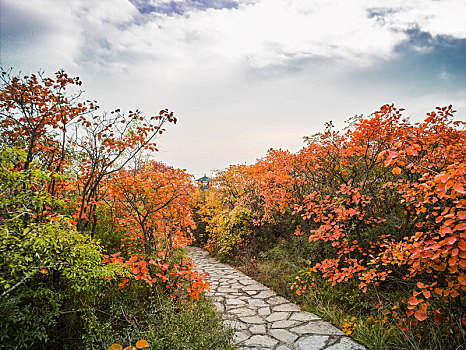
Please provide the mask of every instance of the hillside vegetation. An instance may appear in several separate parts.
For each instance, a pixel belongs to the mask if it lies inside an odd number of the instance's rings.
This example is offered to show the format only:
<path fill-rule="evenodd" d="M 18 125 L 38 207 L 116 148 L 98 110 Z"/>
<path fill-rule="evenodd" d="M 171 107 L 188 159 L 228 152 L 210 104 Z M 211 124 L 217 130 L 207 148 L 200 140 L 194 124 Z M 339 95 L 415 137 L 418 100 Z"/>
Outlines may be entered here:
<path fill-rule="evenodd" d="M 165 127 L 177 121 L 172 112 L 165 109 L 150 117 L 137 110 L 101 112 L 96 102 L 83 99 L 78 89 L 82 82 L 60 70 L 52 78 L 43 75 L 17 76 L 2 70 L 0 92 L 0 320 L 0 348 L 29 349 L 120 349 L 126 346 L 150 349 L 232 349 L 232 331 L 224 328 L 210 301 L 201 293 L 209 288 L 206 276 L 197 272 L 185 253 L 187 244 L 201 245 L 223 260 L 232 263 L 283 295 L 327 319 L 370 349 L 461 349 L 466 345 L 466 199 L 465 122 L 454 121 L 452 106 L 437 108 L 420 123 L 412 123 L 402 117 L 403 110 L 387 104 L 370 116 L 350 119 L 346 129 L 338 132 L 329 122 L 321 133 L 305 138 L 305 146 L 297 153 L 271 149 L 265 157 L 250 165 L 235 165 L 217 173 L 208 190 L 200 190 L 187 172 L 152 160 L 157 150 L 156 140 L 165 132 Z"/>
<path fill-rule="evenodd" d="M 52 78 L 43 75 L 13 76 L 10 71 L 3 71 L 1 76 L 0 99 L 0 270 L 0 349 L 120 349 L 124 346 L 155 349 L 231 349 L 231 332 L 224 329 L 210 302 L 199 294 L 208 287 L 205 276 L 196 273 L 183 248 L 191 242 L 193 187 L 190 174 L 151 160 L 149 155 L 156 150 L 155 139 L 164 132 L 164 125 L 177 122 L 172 113 L 166 110 L 148 118 L 138 111 L 125 114 L 117 110 L 107 113 L 99 111 L 95 101 L 82 101 L 80 92 L 75 88 L 82 83 L 59 70 Z"/>
<path fill-rule="evenodd" d="M 202 193 L 199 198 L 196 235 L 200 244 L 224 260 L 233 262 L 271 287 L 331 321 L 370 349 L 455 349 L 465 347 L 466 235 L 466 135 L 464 122 L 454 121 L 452 107 L 437 108 L 420 123 L 411 123 L 401 115 L 403 110 L 386 105 L 372 115 L 350 119 L 346 130 L 338 131 L 329 122 L 321 133 L 305 138 L 306 145 L 297 153 L 271 149 L 266 156 L 251 165 L 236 165 L 218 173 L 212 182 L 211 189 Z"/>

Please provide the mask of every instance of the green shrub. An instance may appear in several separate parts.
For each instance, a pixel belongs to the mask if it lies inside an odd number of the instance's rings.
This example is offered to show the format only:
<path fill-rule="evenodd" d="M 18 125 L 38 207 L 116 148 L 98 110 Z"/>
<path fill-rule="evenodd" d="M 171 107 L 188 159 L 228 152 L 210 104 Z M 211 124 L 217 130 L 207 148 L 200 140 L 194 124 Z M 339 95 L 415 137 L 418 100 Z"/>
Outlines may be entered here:
<path fill-rule="evenodd" d="M 1 282 L 0 317 L 1 330 L 0 340 L 2 344 L 15 348 L 40 348 L 39 344 L 48 349 L 63 321 L 63 315 L 79 314 L 81 308 L 85 308 L 89 295 L 93 295 L 105 281 L 104 277 L 110 277 L 115 274 L 115 266 L 102 263 L 101 247 L 95 242 L 76 232 L 65 218 L 57 218 L 55 222 L 31 224 L 21 230 L 21 215 L 14 219 L 0 221 L 0 260 Z"/>

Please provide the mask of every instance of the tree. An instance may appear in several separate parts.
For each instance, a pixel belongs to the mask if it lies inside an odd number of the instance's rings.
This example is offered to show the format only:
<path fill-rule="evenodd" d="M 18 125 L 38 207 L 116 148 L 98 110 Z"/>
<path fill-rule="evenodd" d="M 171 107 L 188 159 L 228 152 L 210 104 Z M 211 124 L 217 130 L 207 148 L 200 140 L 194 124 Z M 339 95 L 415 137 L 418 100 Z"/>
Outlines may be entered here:
<path fill-rule="evenodd" d="M 66 144 L 66 135 L 69 125 L 78 118 L 97 109 L 97 105 L 89 101 L 84 103 L 78 102 L 81 92 L 71 94 L 67 90 L 74 85 L 78 87 L 82 84 L 78 77 L 71 78 L 62 70 L 55 73 L 55 78 L 44 77 L 42 72 L 28 76 L 20 77 L 11 75 L 11 71 L 2 70 L 0 79 L 2 84 L 0 91 L 0 137 L 5 144 L 21 148 L 26 151 L 26 159 L 22 167 L 27 170 L 34 159 L 38 161 L 42 168 L 60 173 L 62 172 L 67 159 Z"/>
<path fill-rule="evenodd" d="M 101 199 L 99 189 L 104 178 L 121 169 L 145 150 L 157 152 L 155 139 L 164 132 L 163 125 L 167 123 L 176 123 L 177 119 L 166 109 L 160 111 L 158 115 L 147 117 L 137 110 L 126 115 L 117 110 L 107 113 L 95 114 L 99 108 L 95 101 L 81 101 L 81 92 L 70 93 L 69 90 L 82 84 L 78 77 L 71 78 L 62 70 L 58 71 L 53 78 L 45 77 L 42 72 L 23 77 L 11 75 L 11 71 L 1 71 L 0 105 L 0 139 L 7 145 L 25 150 L 27 159 L 20 166 L 27 171 L 34 159 L 41 168 L 58 175 L 73 174 L 77 181 L 68 182 L 58 181 L 59 176 L 52 176 L 46 186 L 53 199 L 69 195 L 61 192 L 79 192 L 75 199 L 75 204 L 71 206 L 74 211 L 74 221 L 79 231 L 89 230 L 92 238 L 97 223 L 96 206 Z M 59 209 L 52 203 L 50 210 L 55 211 Z"/>
<path fill-rule="evenodd" d="M 110 279 L 122 270 L 119 266 L 102 264 L 102 247 L 96 242 L 77 232 L 67 217 L 60 215 L 45 215 L 40 212 L 52 203 L 51 196 L 43 184 L 49 181 L 53 175 L 51 171 L 41 169 L 33 160 L 25 170 L 23 166 L 27 158 L 25 151 L 2 146 L 0 156 L 0 306 L 2 310 L 0 317 L 0 329 L 2 345 L 18 348 L 34 348 L 39 344 L 50 346 L 58 340 L 53 337 L 62 318 L 66 318 L 69 313 L 68 308 L 74 308 L 73 313 L 77 315 L 77 323 L 81 322 L 81 316 L 76 309 L 88 307 L 91 302 L 87 295 L 94 292 L 106 279 Z"/>
<path fill-rule="evenodd" d="M 464 299 L 466 288 L 466 199 L 465 195 L 466 141 L 465 123 L 451 120 L 454 112 L 451 106 L 439 108 L 429 114 L 423 122 L 413 124 L 403 118 L 402 111 L 389 104 L 370 116 L 353 118 L 343 132 L 338 131 L 328 122 L 323 132 L 306 138 L 306 146 L 294 155 L 274 150 L 254 164 L 231 167 L 215 179 L 217 184 L 201 206 L 212 242 L 224 248 L 242 244 L 264 248 L 264 244 L 268 225 L 272 225 L 275 236 L 279 231 L 280 224 L 296 235 L 308 235 L 313 255 L 304 271 L 305 279 L 295 285 L 298 295 L 314 287 L 316 278 L 324 279 L 334 286 L 341 284 L 358 287 L 363 291 L 377 291 L 378 296 L 383 295 L 384 302 L 379 305 L 384 312 L 413 325 L 431 322 L 444 325 L 444 329 L 454 329 L 457 336 L 464 340 Z M 239 220 L 232 220 L 235 212 L 243 213 Z"/>
<path fill-rule="evenodd" d="M 130 161 L 135 159 L 143 150 L 157 151 L 155 142 L 156 138 L 164 132 L 163 125 L 168 122 L 176 123 L 177 119 L 166 109 L 160 111 L 158 115 L 146 118 L 140 111 L 131 112 L 126 116 L 117 110 L 108 114 L 96 115 L 80 119 L 81 125 L 85 127 L 84 132 L 76 131 L 70 141 L 72 145 L 76 146 L 80 155 L 75 175 L 77 178 L 76 187 L 79 193 L 78 202 L 75 218 L 79 232 L 83 230 L 92 222 L 91 235 L 93 235 L 97 222 L 96 213 L 97 203 L 101 200 L 100 185 L 104 178 L 124 168 Z"/>
<path fill-rule="evenodd" d="M 186 246 L 191 240 L 190 229 L 195 227 L 191 211 L 192 194 L 194 189 L 190 176 L 185 171 L 168 167 L 161 163 L 154 162 L 140 163 L 137 168 L 130 170 L 123 169 L 116 173 L 112 179 L 108 181 L 108 193 L 113 207 L 114 217 L 119 228 L 124 231 L 130 241 L 137 243 L 132 245 L 144 247 L 144 253 L 149 256 L 155 252 L 171 252 L 175 249 Z"/>

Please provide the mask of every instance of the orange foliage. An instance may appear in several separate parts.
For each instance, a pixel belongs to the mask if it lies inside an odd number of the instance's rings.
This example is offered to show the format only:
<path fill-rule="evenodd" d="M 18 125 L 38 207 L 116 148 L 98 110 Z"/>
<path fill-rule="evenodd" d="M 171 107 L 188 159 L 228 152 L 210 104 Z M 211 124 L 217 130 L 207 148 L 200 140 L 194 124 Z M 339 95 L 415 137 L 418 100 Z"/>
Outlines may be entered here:
<path fill-rule="evenodd" d="M 79 193 L 75 219 L 79 230 L 83 230 L 91 222 L 93 226 L 91 235 L 96 224 L 96 218 L 95 211 L 98 203 L 102 198 L 100 187 L 102 180 L 124 168 L 137 155 L 146 150 L 152 152 L 157 150 L 155 142 L 157 136 L 166 131 L 161 127 L 166 123 L 176 123 L 177 121 L 172 112 L 165 109 L 160 111 L 158 115 L 146 117 L 139 111 L 130 111 L 127 116 L 116 110 L 109 114 L 105 113 L 88 117 L 81 116 L 78 121 L 83 130 L 82 135 L 77 133 L 67 141 L 77 148 L 84 156 L 79 162 L 75 187 Z"/>
<path fill-rule="evenodd" d="M 0 125 L 0 136 L 6 144 L 20 145 L 27 153 L 27 158 L 24 164 L 24 169 L 28 169 L 32 161 L 36 160 L 41 164 L 43 169 L 61 172 L 69 159 L 64 151 L 64 136 L 70 123 L 98 108 L 94 103 L 80 103 L 76 101 L 79 95 L 69 94 L 67 90 L 74 85 L 79 86 L 83 83 L 77 78 L 71 78 L 62 70 L 55 73 L 55 78 L 44 77 L 40 74 L 33 74 L 22 78 L 18 77 L 11 77 L 9 71 L 2 71 L 1 80 L 3 84 L 0 90 L 0 108 L 1 112 Z M 56 133 L 61 134 L 58 139 Z"/>
<path fill-rule="evenodd" d="M 11 71 L 2 71 L 0 78 L 0 139 L 7 147 L 20 148 L 26 152 L 26 160 L 14 166 L 28 171 L 33 161 L 35 166 L 50 173 L 50 178 L 44 176 L 41 183 L 31 185 L 31 190 L 46 188 L 52 199 L 39 208 L 38 221 L 61 210 L 70 212 L 79 232 L 88 231 L 92 237 L 98 224 L 97 207 L 108 208 L 118 229 L 126 234 L 124 254 L 129 258 L 124 259 L 117 253 L 104 259 L 127 266 L 130 280 L 143 280 L 151 285 L 156 282 L 174 293 L 183 289 L 196 299 L 200 292 L 209 287 L 204 276 L 192 271 L 194 266 L 179 251 L 192 241 L 190 230 L 195 227 L 191 211 L 192 196 L 194 189 L 190 176 L 184 171 L 172 168 L 156 162 L 141 163 L 137 168 L 128 171 L 127 166 L 143 153 L 157 151 L 155 140 L 165 131 L 164 124 L 178 122 L 171 111 L 164 109 L 155 115 L 147 117 L 137 110 L 124 114 L 118 109 L 109 113 L 97 114 L 98 106 L 94 101 L 80 102 L 81 91 L 73 92 L 73 88 L 81 85 L 79 78 L 71 78 L 62 69 L 52 78 L 44 77 L 42 73 L 21 77 L 10 76 Z M 48 274 L 48 269 L 41 269 L 42 274 Z M 57 199 L 64 199 L 59 204 Z"/>
<path fill-rule="evenodd" d="M 123 230 L 127 237 L 127 242 L 131 245 L 133 241 L 136 246 L 144 247 L 146 255 L 155 252 L 171 250 L 186 246 L 192 240 L 190 230 L 195 227 L 191 211 L 192 194 L 194 190 L 190 177 L 186 172 L 179 169 L 174 169 L 156 162 L 142 164 L 135 170 L 122 170 L 114 174 L 113 178 L 108 181 L 107 203 L 112 205 L 114 217 L 119 229 Z"/>
<path fill-rule="evenodd" d="M 465 124 L 449 120 L 453 112 L 451 107 L 438 108 L 436 112 L 429 113 L 424 122 L 412 125 L 401 119 L 401 111 L 386 105 L 372 117 L 355 124 L 355 129 L 341 135 L 329 130 L 323 135 L 320 143 L 311 145 L 313 154 L 331 154 L 332 162 L 321 163 L 319 155 L 312 173 L 322 185 L 326 177 L 331 179 L 323 188 L 308 195 L 302 208 L 297 208 L 302 214 L 303 218 L 312 220 L 320 226 L 311 232 L 310 241 L 328 241 L 335 248 L 336 256 L 314 264 L 310 271 L 321 271 L 323 276 L 334 284 L 358 277 L 360 287 L 365 291 L 370 284 L 379 285 L 385 281 L 398 279 L 430 282 L 426 284 L 420 282 L 425 300 L 409 299 L 407 309 L 419 309 L 413 314 L 420 322 L 428 318 L 428 299 L 436 295 L 448 302 L 449 298 L 464 298 L 466 262 L 463 257 L 466 225 L 464 211 L 466 203 L 465 192 L 465 145 L 466 133 L 457 127 Z M 400 222 L 390 225 L 396 231 L 374 236 L 368 234 L 371 230 L 376 232 L 396 217 Z"/>
<path fill-rule="evenodd" d="M 179 291 L 186 290 L 191 297 L 198 299 L 200 292 L 209 288 L 205 276 L 193 271 L 194 264 L 183 256 L 178 264 L 172 255 L 192 241 L 191 229 L 195 227 L 191 211 L 192 196 L 194 189 L 190 176 L 183 170 L 168 167 L 161 163 L 153 162 L 147 162 L 139 165 L 136 169 L 130 170 L 123 169 L 116 173 L 107 183 L 107 204 L 111 210 L 116 225 L 126 236 L 125 243 L 126 249 L 125 253 L 131 255 L 129 259 L 124 259 L 117 253 L 106 257 L 106 262 L 114 262 L 128 266 L 130 273 L 120 285 L 122 287 L 132 279 L 145 281 L 150 285 L 157 283 L 172 293 L 173 298 Z"/>
<path fill-rule="evenodd" d="M 250 216 L 242 221 L 251 220 L 258 228 L 254 234 L 260 236 L 260 225 L 273 224 L 275 233 L 278 224 L 291 216 L 296 235 L 309 234 L 309 242 L 325 247 L 321 259 L 312 262 L 307 271 L 310 276 L 318 273 L 332 284 L 356 281 L 364 292 L 371 286 L 400 286 L 409 293 L 404 302 L 407 317 L 416 317 L 415 322 L 422 322 L 432 317 L 437 322 L 456 322 L 445 315 L 452 305 L 463 305 L 466 288 L 466 142 L 465 122 L 452 121 L 453 111 L 451 106 L 435 109 L 424 121 L 413 124 L 403 118 L 401 109 L 386 105 L 369 117 L 354 119 L 344 133 L 335 131 L 332 124 L 328 123 L 324 132 L 307 138 L 307 145 L 295 155 L 284 151 L 270 151 L 268 155 L 254 164 L 231 167 L 216 178 L 217 184 L 211 191 L 212 200 L 205 203 L 202 209 L 213 244 L 216 233 L 212 226 L 219 225 L 215 218 L 220 208 L 232 210 L 240 207 Z M 305 281 L 298 280 L 294 285 L 298 294 L 305 293 Z"/>

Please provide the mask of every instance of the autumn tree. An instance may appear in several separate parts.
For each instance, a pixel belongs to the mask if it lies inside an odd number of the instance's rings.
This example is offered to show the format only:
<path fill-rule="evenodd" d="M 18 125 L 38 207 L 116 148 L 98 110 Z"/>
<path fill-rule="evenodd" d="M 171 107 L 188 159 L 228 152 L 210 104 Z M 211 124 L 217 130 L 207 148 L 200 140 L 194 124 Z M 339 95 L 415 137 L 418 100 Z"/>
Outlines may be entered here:
<path fill-rule="evenodd" d="M 214 179 L 212 188 L 201 196 L 202 200 L 200 215 L 207 224 L 208 242 L 207 248 L 226 255 L 232 254 L 238 249 L 248 250 L 248 254 L 254 254 L 254 250 L 268 240 L 273 241 L 279 237 L 288 235 L 291 228 L 289 221 L 293 208 L 292 189 L 297 180 L 292 171 L 294 156 L 287 151 L 271 149 L 265 157 L 260 159 L 252 165 L 234 165 L 223 171 L 219 172 Z"/>
<path fill-rule="evenodd" d="M 114 217 L 119 228 L 125 232 L 128 240 L 136 242 L 132 246 L 142 246 L 146 255 L 156 254 L 161 251 L 166 252 L 177 248 L 186 246 L 191 240 L 190 230 L 194 227 L 191 210 L 192 193 L 194 189 L 190 176 L 184 171 L 170 167 L 158 162 L 139 163 L 136 169 L 123 169 L 116 173 L 108 183 L 108 204 L 113 206 Z"/>
<path fill-rule="evenodd" d="M 164 293 L 169 293 L 171 297 L 178 298 L 179 294 L 186 292 L 193 298 L 198 299 L 201 292 L 209 287 L 205 276 L 194 271 L 194 265 L 184 254 L 183 248 L 192 241 L 191 231 L 195 226 L 192 216 L 192 204 L 194 187 L 190 176 L 183 170 L 171 168 L 160 162 L 139 162 L 134 169 L 122 169 L 114 174 L 106 183 L 107 198 L 104 205 L 110 210 L 117 229 L 125 235 L 123 251 L 107 256 L 105 261 L 118 263 L 129 267 L 131 273 L 122 280 L 121 287 L 133 282 L 141 280 L 152 286 L 158 287 Z"/>
<path fill-rule="evenodd" d="M 70 87 L 82 85 L 78 77 L 71 78 L 62 70 L 55 73 L 55 78 L 44 77 L 42 72 L 28 76 L 20 77 L 11 75 L 11 70 L 7 71 L 2 70 L 0 79 L 2 86 L 0 90 L 0 136 L 4 144 L 24 149 L 26 153 L 26 159 L 23 165 L 23 169 L 28 169 L 33 159 L 37 160 L 43 169 L 61 173 L 67 159 L 66 142 L 66 135 L 72 122 L 99 107 L 90 101 L 80 102 L 81 92 L 69 92 Z"/>
<path fill-rule="evenodd" d="M 114 342 L 136 343 L 136 347 L 147 347 L 147 342 L 139 339 L 143 332 L 155 344 L 164 348 L 193 345 L 192 333 L 185 340 L 178 330 L 186 324 L 193 325 L 193 315 L 210 317 L 209 323 L 215 315 L 199 296 L 208 286 L 206 275 L 197 273 L 184 248 L 191 240 L 190 230 L 193 226 L 191 207 L 193 185 L 187 172 L 148 160 L 156 149 L 156 140 L 164 131 L 165 124 L 177 122 L 172 113 L 165 109 L 148 118 L 140 111 L 100 113 L 95 102 L 81 100 L 80 81 L 59 70 L 52 79 L 40 73 L 22 77 L 3 71 L 0 80 L 0 266 L 0 330 L 2 346 L 20 349 L 43 348 L 107 348 Z M 198 343 L 213 343 L 212 337 L 222 350 L 228 347 L 228 336 L 217 323 L 207 331 L 202 330 L 206 323 L 199 321 L 195 332 L 202 335 Z M 120 240 L 119 232 L 125 233 L 126 239 Z M 104 227 L 110 221 L 113 227 Z M 95 239 L 95 230 L 101 235 Z M 218 335 L 224 339 L 218 343 Z"/>
<path fill-rule="evenodd" d="M 232 167 L 219 176 L 211 198 L 203 203 L 204 218 L 210 237 L 216 238 L 218 243 L 234 241 L 237 232 L 248 232 L 246 236 L 252 237 L 255 231 L 256 239 L 265 237 L 267 225 L 272 225 L 277 233 L 277 224 L 288 222 L 288 234 L 307 235 L 313 254 L 309 258 L 303 279 L 298 279 L 293 288 L 299 294 L 314 287 L 317 280 L 325 280 L 332 286 L 342 285 L 359 287 L 362 291 L 384 296 L 379 306 L 384 315 L 392 315 L 403 328 L 403 322 L 424 329 L 423 336 L 428 338 L 425 325 L 443 325 L 443 329 L 451 329 L 464 343 L 464 297 L 466 288 L 465 255 L 465 139 L 464 122 L 454 121 L 452 106 L 439 108 L 428 114 L 424 121 L 413 124 L 403 117 L 403 110 L 390 105 L 386 105 L 372 115 L 352 118 L 344 131 L 337 131 L 331 123 L 327 123 L 324 132 L 306 138 L 306 146 L 294 155 L 274 150 L 252 165 Z M 245 215 L 228 227 L 228 214 L 240 209 Z M 250 245 L 255 241 L 247 238 L 241 242 Z"/>
<path fill-rule="evenodd" d="M 83 230 L 91 223 L 91 235 L 93 234 L 97 223 L 96 212 L 97 203 L 102 199 L 102 195 L 99 191 L 102 180 L 106 177 L 122 169 L 145 150 L 152 152 L 157 151 L 155 140 L 166 130 L 162 127 L 166 123 L 176 123 L 177 119 L 166 109 L 160 111 L 158 115 L 147 117 L 137 110 L 126 115 L 117 110 L 110 113 L 104 113 L 100 115 L 92 115 L 80 118 L 81 129 L 77 127 L 69 142 L 76 147 L 78 154 L 78 161 L 75 167 L 76 171 L 75 175 L 77 179 L 76 185 L 79 195 L 75 218 L 79 231 Z"/>
<path fill-rule="evenodd" d="M 55 175 L 73 174 L 77 181 L 66 183 L 60 180 L 60 176 L 53 176 L 46 185 L 53 198 L 77 192 L 74 205 L 70 205 L 78 231 L 89 230 L 92 237 L 97 223 L 96 207 L 100 199 L 99 186 L 105 177 L 121 169 L 144 151 L 157 151 L 155 141 L 165 130 L 162 126 L 166 123 L 177 123 L 173 113 L 165 109 L 153 116 L 147 117 L 137 110 L 124 114 L 118 109 L 110 113 L 105 112 L 97 114 L 98 107 L 95 101 L 81 101 L 82 92 L 75 89 L 82 84 L 78 77 L 69 77 L 63 70 L 56 72 L 54 78 L 45 77 L 42 72 L 28 76 L 13 76 L 10 71 L 1 71 L 0 107 L 0 138 L 4 144 L 26 150 L 26 159 L 20 166 L 27 171 L 33 159 L 45 170 L 51 170 Z M 53 204 L 50 208 L 52 212 L 60 209 Z"/>
<path fill-rule="evenodd" d="M 464 154 L 465 132 L 461 128 L 465 123 L 452 121 L 453 111 L 451 107 L 439 108 L 420 123 L 412 124 L 402 118 L 402 111 L 387 105 L 370 117 L 356 122 L 353 128 L 342 134 L 329 129 L 303 151 L 308 157 L 305 173 L 315 188 L 305 199 L 303 205 L 296 208 L 303 218 L 318 225 L 310 232 L 309 241 L 329 245 L 333 254 L 313 263 L 308 272 L 312 274 L 319 272 L 334 285 L 356 279 L 364 291 L 373 286 L 385 289 L 409 290 L 412 294 L 403 295 L 405 317 L 414 316 L 416 320 L 412 324 L 432 318 L 436 322 L 444 322 L 445 327 L 452 327 L 460 338 L 465 336 L 461 323 L 464 316 L 461 312 L 466 285 L 463 256 L 465 224 L 463 215 L 465 202 Z M 384 305 L 391 307 L 401 301 L 395 299 Z"/>

